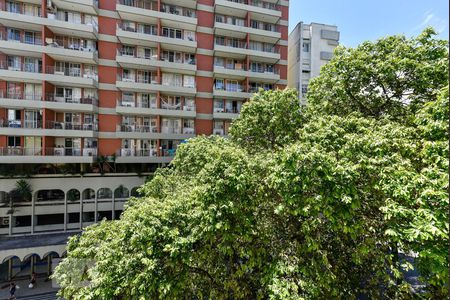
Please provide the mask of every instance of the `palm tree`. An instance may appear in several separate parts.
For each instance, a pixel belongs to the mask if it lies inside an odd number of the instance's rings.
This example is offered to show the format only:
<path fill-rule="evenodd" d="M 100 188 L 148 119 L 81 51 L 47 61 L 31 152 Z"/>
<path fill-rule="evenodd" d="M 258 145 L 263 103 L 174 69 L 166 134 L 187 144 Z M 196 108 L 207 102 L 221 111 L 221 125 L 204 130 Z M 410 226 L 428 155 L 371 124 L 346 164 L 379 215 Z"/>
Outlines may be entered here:
<path fill-rule="evenodd" d="M 11 214 L 13 214 L 15 210 L 15 204 L 18 202 L 27 202 L 31 201 L 32 197 L 32 190 L 31 186 L 26 180 L 22 179 L 21 179 L 16 182 L 16 186 L 15 187 L 9 194 L 9 198 L 10 210 L 6 213 Z"/>

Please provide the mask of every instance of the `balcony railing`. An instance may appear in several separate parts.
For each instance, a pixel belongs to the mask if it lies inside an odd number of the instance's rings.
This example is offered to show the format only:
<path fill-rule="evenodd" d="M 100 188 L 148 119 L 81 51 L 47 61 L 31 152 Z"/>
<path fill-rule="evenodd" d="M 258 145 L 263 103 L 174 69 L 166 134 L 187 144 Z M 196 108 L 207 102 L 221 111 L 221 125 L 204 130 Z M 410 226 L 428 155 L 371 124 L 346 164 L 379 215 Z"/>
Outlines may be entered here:
<path fill-rule="evenodd" d="M 57 147 L 51 148 L 45 148 L 45 156 L 97 156 L 97 148 L 79 148 Z M 33 148 L 27 147 L 4 147 L 0 149 L 0 156 L 43 156 L 43 148 L 37 147 Z"/>
<path fill-rule="evenodd" d="M 76 157 L 85 156 L 97 156 L 97 149 L 95 148 L 86 148 L 80 149 L 82 148 L 64 147 L 54 147 L 52 148 L 46 148 L 45 151 L 45 155 L 48 156 L 78 156 Z"/>
<path fill-rule="evenodd" d="M 217 85 L 217 83 L 214 87 L 215 90 L 217 90 L 231 92 L 246 92 L 245 88 L 241 85 L 239 84 L 235 84 Z"/>
<path fill-rule="evenodd" d="M 17 71 L 35 73 L 42 73 L 42 66 L 34 63 L 26 63 L 16 62 L 0 61 L 0 69 L 12 71 Z"/>
<path fill-rule="evenodd" d="M 25 100 L 42 101 L 42 94 L 40 93 L 32 93 L 16 92 L 12 92 L 1 90 L 0 93 L 0 98 L 11 99 L 21 100 Z"/>
<path fill-rule="evenodd" d="M 118 73 L 117 75 L 117 79 L 118 81 L 127 82 L 139 83 L 152 84 L 159 84 L 159 82 L 157 80 L 157 76 L 152 74 L 146 75 L 125 75 Z"/>
<path fill-rule="evenodd" d="M 0 40 L 18 43 L 28 44 L 31 45 L 42 45 L 42 40 L 40 36 L 29 36 L 22 34 L 18 36 L 10 32 L 4 33 L 6 32 L 0 32 Z"/>
<path fill-rule="evenodd" d="M 166 157 L 174 157 L 176 153 L 176 149 L 163 149 L 161 152 L 161 156 Z"/>
<path fill-rule="evenodd" d="M 95 97 L 89 97 L 91 96 L 83 97 L 67 96 L 55 94 L 53 93 L 48 93 L 45 101 L 62 103 L 83 104 L 87 104 L 91 105 L 98 106 L 98 99 Z"/>
<path fill-rule="evenodd" d="M 260 22 L 255 22 L 251 23 L 251 26 L 247 26 L 246 21 L 247 20 L 242 19 L 238 19 L 239 21 L 233 18 L 228 16 L 216 15 L 215 21 L 219 23 L 250 28 L 256 29 L 273 32 L 280 32 L 280 31 L 279 27 L 275 24 Z"/>
<path fill-rule="evenodd" d="M 161 133 L 168 134 L 181 134 L 182 132 L 182 128 L 178 127 L 161 127 Z"/>
<path fill-rule="evenodd" d="M 158 132 L 158 128 L 156 126 L 142 125 L 118 124 L 116 130 L 118 132 L 128 132 L 147 133 L 156 133 Z"/>
<path fill-rule="evenodd" d="M 24 3 L 20 3 L 23 5 L 17 5 L 13 1 L 10 5 L 10 3 L 1 2 L 3 3 L 0 3 L 0 10 L 5 11 L 11 13 L 26 15 L 30 16 L 41 17 L 41 8 L 42 7 L 29 4 L 25 4 L 29 7 L 26 10 L 25 7 Z M 34 9 L 28 9 L 32 7 Z"/>
<path fill-rule="evenodd" d="M 135 50 L 134 49 L 132 54 L 128 51 L 122 49 L 118 49 L 117 51 L 117 55 L 119 56 L 128 57 L 138 58 L 142 59 L 157 60 L 157 54 L 150 55 L 146 55 L 145 53 L 140 54 Z"/>
<path fill-rule="evenodd" d="M 117 106 L 122 107 L 144 108 L 158 109 L 156 103 L 145 102 L 143 101 L 125 100 L 118 99 L 117 102 Z M 172 104 L 166 103 L 164 102 L 164 98 L 160 98 L 161 100 L 161 105 L 160 109 L 173 110 L 195 111 L 195 105 L 187 105 L 181 106 L 181 103 L 177 104 Z"/>
<path fill-rule="evenodd" d="M 117 23 L 117 28 L 121 30 L 131 32 L 144 34 L 151 35 L 157 35 L 157 30 L 156 26 L 152 25 L 142 26 L 129 26 L 129 24 L 123 23 L 119 23 L 118 25 Z"/>
<path fill-rule="evenodd" d="M 226 39 L 216 38 L 215 40 L 215 44 L 221 46 L 231 47 L 234 48 L 247 49 L 247 43 L 243 41 L 230 40 Z"/>
<path fill-rule="evenodd" d="M 92 47 L 88 47 L 88 46 L 83 44 L 83 42 L 75 41 L 74 41 L 69 38 L 58 38 L 46 45 L 48 46 L 56 48 L 60 48 L 79 51 L 97 53 L 96 49 Z"/>
<path fill-rule="evenodd" d="M 192 9 L 187 8 L 173 5 L 163 4 L 162 3 L 160 11 L 166 13 L 183 16 L 186 17 L 196 18 L 196 11 Z"/>
<path fill-rule="evenodd" d="M 97 81 L 98 79 L 98 74 L 89 70 L 85 69 L 82 73 L 82 68 L 74 67 L 56 66 L 47 66 L 46 69 L 46 73 L 49 74 L 59 75 L 73 77 L 80 77 L 93 79 Z"/>
<path fill-rule="evenodd" d="M 116 153 L 117 156 L 126 157 L 156 157 L 157 155 L 157 150 L 156 148 L 150 149 L 135 149 L 123 148 L 119 150 Z"/>
<path fill-rule="evenodd" d="M 47 121 L 46 124 L 46 129 L 70 130 L 93 131 L 98 131 L 98 124 L 94 123 L 83 123 L 67 122 Z"/>
<path fill-rule="evenodd" d="M 239 114 L 241 110 L 241 109 L 230 107 L 225 107 L 215 106 L 214 108 L 214 112 L 223 113 L 228 113 Z"/>
<path fill-rule="evenodd" d="M 280 10 L 279 5 L 272 3 L 264 1 L 256 0 L 228 0 L 228 1 L 236 3 L 244 4 L 267 9 L 276 10 Z"/>
<path fill-rule="evenodd" d="M 73 24 L 87 25 L 92 27 L 96 30 L 98 30 L 98 24 L 96 20 L 92 18 L 82 18 L 78 19 L 74 18 L 66 20 L 65 18 L 65 14 L 63 13 L 53 14 L 55 13 L 48 12 L 47 14 L 47 18 L 49 19 L 53 19 Z"/>
<path fill-rule="evenodd" d="M 0 156 L 38 156 L 42 155 L 42 148 L 35 148 L 15 147 L 4 147 L 0 148 Z"/>
<path fill-rule="evenodd" d="M 117 0 L 117 4 L 133 7 L 144 9 L 157 11 L 158 10 L 158 6 L 157 1 L 139 0 Z"/>
<path fill-rule="evenodd" d="M 10 120 L 0 119 L 0 127 L 5 128 L 20 128 L 33 129 L 37 129 L 42 128 L 42 123 L 41 121 L 23 120 L 25 121 L 19 120 Z"/>

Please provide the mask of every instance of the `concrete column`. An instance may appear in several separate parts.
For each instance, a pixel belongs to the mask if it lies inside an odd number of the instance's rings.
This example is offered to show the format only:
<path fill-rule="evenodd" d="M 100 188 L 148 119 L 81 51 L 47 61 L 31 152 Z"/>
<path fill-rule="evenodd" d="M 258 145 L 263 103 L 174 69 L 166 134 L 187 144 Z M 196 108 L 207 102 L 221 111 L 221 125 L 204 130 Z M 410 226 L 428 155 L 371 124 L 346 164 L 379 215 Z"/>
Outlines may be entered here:
<path fill-rule="evenodd" d="M 95 218 L 94 221 L 96 224 L 98 220 L 98 206 L 97 191 L 95 194 L 95 199 L 94 214 L 95 214 L 94 217 Z"/>
<path fill-rule="evenodd" d="M 112 206 L 112 220 L 115 220 L 115 198 L 114 191 L 113 191 Z"/>
<path fill-rule="evenodd" d="M 64 207 L 64 230 L 66 233 L 67 229 L 68 215 L 68 199 L 67 192 L 65 192 Z"/>
<path fill-rule="evenodd" d="M 12 223 L 14 219 L 13 216 L 12 212 L 10 215 L 9 213 L 9 234 L 11 237 L 12 233 Z"/>
<path fill-rule="evenodd" d="M 82 229 L 83 221 L 83 196 L 81 193 L 80 206 L 80 211 L 79 209 L 80 214 L 79 221 L 79 225 L 80 229 Z"/>
<path fill-rule="evenodd" d="M 50 253 L 47 257 L 47 275 L 49 276 L 51 275 L 52 265 L 52 260 L 51 255 Z"/>
<path fill-rule="evenodd" d="M 31 234 L 34 234 L 35 218 L 35 205 L 37 194 L 38 193 L 34 193 L 32 196 L 32 201 L 31 218 Z"/>

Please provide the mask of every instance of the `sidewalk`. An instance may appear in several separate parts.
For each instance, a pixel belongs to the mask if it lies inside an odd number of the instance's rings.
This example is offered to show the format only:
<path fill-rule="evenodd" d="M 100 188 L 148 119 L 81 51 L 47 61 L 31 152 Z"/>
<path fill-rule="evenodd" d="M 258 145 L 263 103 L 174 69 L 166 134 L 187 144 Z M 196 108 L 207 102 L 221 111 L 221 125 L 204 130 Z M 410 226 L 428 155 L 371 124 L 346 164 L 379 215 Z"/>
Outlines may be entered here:
<path fill-rule="evenodd" d="M 33 296 L 47 293 L 54 292 L 54 293 L 58 291 L 58 289 L 52 287 L 52 281 L 44 282 L 44 277 L 38 277 L 37 280 L 36 287 L 32 289 L 28 289 L 29 280 L 25 280 L 15 281 L 16 285 L 18 285 L 20 289 L 17 289 L 15 294 L 18 299 L 25 297 Z M 0 290 L 0 300 L 5 300 L 9 299 L 9 287 Z M 1 286 L 6 285 L 6 283 L 0 285 Z"/>

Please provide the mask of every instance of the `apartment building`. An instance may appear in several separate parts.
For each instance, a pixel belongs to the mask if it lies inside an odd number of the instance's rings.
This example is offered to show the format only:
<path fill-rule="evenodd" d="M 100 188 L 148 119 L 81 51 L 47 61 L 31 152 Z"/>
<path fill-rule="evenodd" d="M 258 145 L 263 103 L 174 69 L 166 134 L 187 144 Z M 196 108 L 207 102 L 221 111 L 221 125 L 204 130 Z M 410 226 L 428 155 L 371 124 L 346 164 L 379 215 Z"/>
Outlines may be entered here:
<path fill-rule="evenodd" d="M 290 34 L 288 42 L 289 46 L 288 59 L 289 63 L 288 74 L 288 87 L 297 89 L 299 93 L 299 99 L 304 100 L 307 92 L 310 79 L 317 77 L 320 73 L 320 68 L 331 59 L 334 50 L 339 44 L 339 39 L 340 35 L 337 26 L 316 23 L 306 24 L 300 22 Z"/>
<path fill-rule="evenodd" d="M 0 176 L 26 173 L 26 180 L 33 190 L 30 201 L 17 200 L 12 210 L 9 199 L 18 179 L 0 179 L 0 236 L 31 235 L 53 233 L 58 234 L 75 232 L 104 218 L 115 219 L 119 217 L 129 196 L 137 195 L 137 188 L 156 167 L 169 163 L 175 154 L 178 145 L 197 135 L 227 135 L 230 124 L 239 114 L 242 106 L 258 89 L 281 89 L 287 86 L 288 28 L 288 1 L 284 0 L 67 0 L 0 0 Z M 0 264 L 5 258 L 9 260 L 8 274 L 14 276 L 13 263 L 30 259 L 29 250 L 0 249 Z M 42 245 L 34 252 L 40 260 L 48 257 L 48 249 Z M 11 259 L 6 255 L 12 251 L 17 254 Z M 51 255 L 61 256 L 60 250 Z"/>

